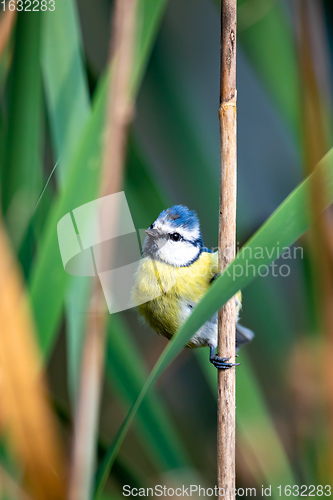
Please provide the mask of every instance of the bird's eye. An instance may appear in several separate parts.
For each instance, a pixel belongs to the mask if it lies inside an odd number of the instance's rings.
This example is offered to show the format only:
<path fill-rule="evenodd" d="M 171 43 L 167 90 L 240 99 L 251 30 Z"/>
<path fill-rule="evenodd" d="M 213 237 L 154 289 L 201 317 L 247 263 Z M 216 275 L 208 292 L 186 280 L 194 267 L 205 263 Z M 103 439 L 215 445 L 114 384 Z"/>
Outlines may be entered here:
<path fill-rule="evenodd" d="M 172 233 L 171 235 L 170 233 L 170 238 L 174 241 L 179 241 L 181 237 L 179 233 Z"/>
<path fill-rule="evenodd" d="M 149 229 L 153 229 L 153 222 L 149 227 Z"/>

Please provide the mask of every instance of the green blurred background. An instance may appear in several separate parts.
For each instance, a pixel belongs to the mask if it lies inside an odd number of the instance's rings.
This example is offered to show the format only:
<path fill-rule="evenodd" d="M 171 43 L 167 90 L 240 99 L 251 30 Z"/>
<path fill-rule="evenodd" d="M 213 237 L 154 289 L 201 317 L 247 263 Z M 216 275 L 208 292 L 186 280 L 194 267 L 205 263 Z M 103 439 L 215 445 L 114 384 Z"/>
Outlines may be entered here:
<path fill-rule="evenodd" d="M 89 278 L 64 277 L 55 231 L 57 221 L 68 211 L 96 197 L 105 106 L 105 85 L 103 81 L 108 59 L 112 2 L 105 0 L 56 0 L 56 12 L 19 14 L 0 56 L 1 117 L 0 121 L 1 200 L 5 223 L 15 252 L 23 270 L 35 318 L 38 338 L 47 369 L 55 410 L 61 424 L 65 446 L 70 448 L 74 410 L 78 395 L 80 361 L 85 330 L 85 316 L 77 313 L 77 301 L 87 302 Z M 219 125 L 218 120 L 220 25 L 219 2 L 212 0 L 143 0 L 133 90 L 137 97 L 134 122 L 129 132 L 124 189 L 137 230 L 148 227 L 164 207 L 182 203 L 197 211 L 206 247 L 217 246 L 219 189 Z M 238 216 L 237 240 L 240 248 L 332 146 L 331 122 L 333 41 L 333 10 L 329 0 L 239 0 L 238 55 Z M 303 258 L 288 260 L 290 274 L 286 277 L 259 277 L 244 290 L 241 322 L 257 334 L 253 342 L 240 355 L 241 366 L 237 370 L 237 486 L 258 488 L 258 498 L 262 484 L 325 484 L 332 478 L 328 445 L 329 427 L 320 354 L 325 336 L 320 286 L 316 283 L 316 256 L 311 247 L 311 237 L 305 236 L 295 245 L 303 247 Z M 213 487 L 216 481 L 216 373 L 208 362 L 208 352 L 184 350 L 165 372 L 140 409 L 112 469 L 105 490 L 105 498 L 121 498 L 122 485 L 139 486 L 196 484 Z M 99 459 L 103 456 L 167 341 L 140 323 L 134 310 L 112 317 L 108 327 L 105 370 L 99 429 Z M 16 467 L 8 466 L 8 450 L 3 452 L 2 465 L 17 477 Z"/>

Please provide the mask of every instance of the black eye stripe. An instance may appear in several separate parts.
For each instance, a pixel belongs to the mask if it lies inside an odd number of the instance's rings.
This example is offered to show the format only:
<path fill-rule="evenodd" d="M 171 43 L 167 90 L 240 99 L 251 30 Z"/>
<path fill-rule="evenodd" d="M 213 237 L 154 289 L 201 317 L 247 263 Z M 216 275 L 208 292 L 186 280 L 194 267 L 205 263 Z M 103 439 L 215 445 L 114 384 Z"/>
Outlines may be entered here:
<path fill-rule="evenodd" d="M 201 246 L 202 242 L 201 243 L 201 239 L 193 239 L 195 240 L 188 239 L 176 232 L 174 233 L 169 233 L 169 239 L 171 239 L 173 241 L 183 241 L 188 243 L 196 247 Z"/>

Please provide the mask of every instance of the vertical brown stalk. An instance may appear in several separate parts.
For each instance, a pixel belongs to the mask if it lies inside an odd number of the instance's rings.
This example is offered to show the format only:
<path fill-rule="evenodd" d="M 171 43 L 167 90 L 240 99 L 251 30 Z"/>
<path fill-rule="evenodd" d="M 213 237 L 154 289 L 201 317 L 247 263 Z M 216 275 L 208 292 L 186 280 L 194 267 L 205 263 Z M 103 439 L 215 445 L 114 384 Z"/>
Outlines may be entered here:
<path fill-rule="evenodd" d="M 317 314 L 319 331 L 323 331 L 325 338 L 322 368 L 326 400 L 324 401 L 328 415 L 328 430 L 330 442 L 329 451 L 329 465 L 325 472 L 329 477 L 322 475 L 321 480 L 326 482 L 332 475 L 333 465 L 333 367 L 331 362 L 333 355 L 333 284 L 332 223 L 332 214 L 325 210 L 325 201 L 327 197 L 327 190 L 324 179 L 319 177 L 316 183 L 311 185 L 311 207 L 313 224 L 308 236 L 308 242 L 312 260 L 312 279 L 315 290 L 316 300 L 315 306 Z M 297 17 L 299 24 L 299 58 L 302 86 L 303 134 L 305 173 L 310 176 L 316 165 L 329 149 L 325 124 L 326 119 L 325 112 L 326 101 L 322 94 L 321 82 L 319 78 L 321 67 L 315 59 L 316 52 L 323 52 L 319 37 L 314 38 L 311 29 L 311 22 L 324 18 L 322 2 L 314 2 L 314 0 L 298 1 Z M 319 466 L 320 472 L 325 468 Z M 318 462 L 322 460 L 320 455 Z M 324 33 L 320 34 L 324 38 Z"/>
<path fill-rule="evenodd" d="M 121 188 L 122 174 L 125 159 L 127 130 L 133 114 L 133 97 L 130 92 L 130 81 L 132 73 L 133 59 L 136 29 L 136 14 L 137 0 L 116 0 L 112 26 L 112 42 L 111 46 L 112 74 L 110 81 L 109 95 L 106 122 L 104 134 L 104 148 L 102 178 L 100 192 L 100 197 L 119 192 Z M 86 338 L 83 355 L 80 393 L 75 424 L 75 435 L 73 453 L 73 459 L 69 493 L 69 500 L 88 500 L 91 496 L 92 481 L 94 464 L 95 443 L 103 368 L 103 357 L 105 338 L 106 315 L 100 312 L 105 303 L 104 297 L 98 277 L 96 277 L 90 302 Z M 103 225 L 107 224 L 111 233 L 117 222 L 117 213 L 108 214 L 108 220 L 104 221 L 103 209 L 98 215 L 98 223 L 101 230 Z M 99 258 L 110 265 L 112 248 L 109 244 L 107 253 L 99 254 Z"/>
<path fill-rule="evenodd" d="M 8 9 L 2 15 L 0 21 L 0 54 L 1 56 L 7 46 L 9 40 L 13 29 L 16 18 L 16 9 L 12 10 L 12 11 Z"/>
<path fill-rule="evenodd" d="M 235 257 L 236 237 L 236 193 L 237 171 L 237 124 L 236 101 L 236 34 L 237 12 L 237 0 L 222 0 L 221 7 L 221 44 L 220 105 L 219 109 L 221 152 L 221 178 L 220 201 L 219 236 L 219 268 L 222 272 Z M 230 499 L 236 496 L 231 492 L 235 487 L 235 369 L 224 370 L 218 370 L 218 409 L 217 464 L 219 499 Z M 218 333 L 218 356 L 231 357 L 231 363 L 235 358 L 235 301 L 233 297 L 219 312 Z"/>

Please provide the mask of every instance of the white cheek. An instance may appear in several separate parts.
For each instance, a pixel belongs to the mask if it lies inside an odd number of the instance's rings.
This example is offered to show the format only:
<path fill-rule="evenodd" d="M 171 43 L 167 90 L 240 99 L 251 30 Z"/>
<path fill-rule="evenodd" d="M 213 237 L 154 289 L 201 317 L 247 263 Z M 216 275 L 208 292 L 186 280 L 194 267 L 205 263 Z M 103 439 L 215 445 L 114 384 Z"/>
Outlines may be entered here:
<path fill-rule="evenodd" d="M 158 257 L 163 261 L 171 265 L 176 266 L 186 266 L 197 257 L 199 253 L 199 249 L 193 245 L 189 243 L 181 241 L 179 242 L 174 242 L 169 240 L 157 253 Z"/>

